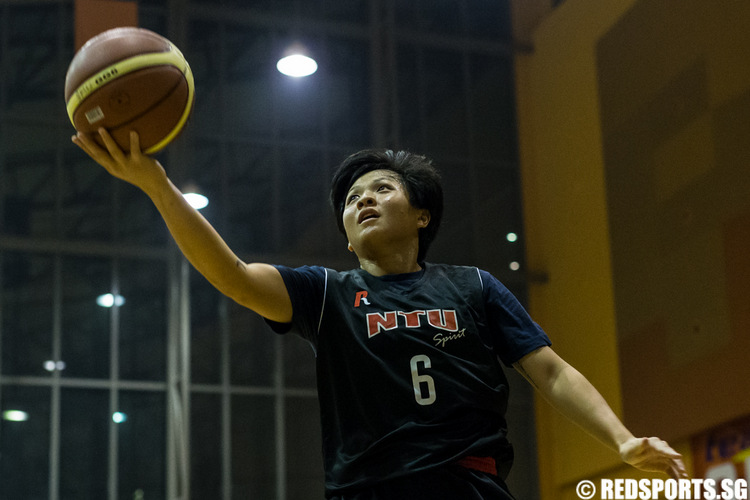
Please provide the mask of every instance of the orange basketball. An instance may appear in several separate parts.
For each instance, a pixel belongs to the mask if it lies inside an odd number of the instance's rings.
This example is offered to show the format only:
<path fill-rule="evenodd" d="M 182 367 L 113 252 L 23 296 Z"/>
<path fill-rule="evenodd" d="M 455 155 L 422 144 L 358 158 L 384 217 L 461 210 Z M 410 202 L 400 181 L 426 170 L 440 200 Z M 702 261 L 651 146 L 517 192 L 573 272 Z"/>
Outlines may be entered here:
<path fill-rule="evenodd" d="M 89 133 L 95 132 L 101 127 L 106 128 L 124 152 L 129 150 L 129 131 L 134 130 L 139 133 L 141 150 L 148 154 L 160 151 L 178 136 L 183 129 L 191 113 L 194 100 L 194 80 L 189 66 L 182 54 L 169 40 L 149 30 L 132 27 L 122 27 L 106 31 L 90 39 L 75 55 L 68 68 L 65 84 L 65 97 L 68 115 L 76 130 Z M 101 143 L 97 133 L 94 138 Z"/>

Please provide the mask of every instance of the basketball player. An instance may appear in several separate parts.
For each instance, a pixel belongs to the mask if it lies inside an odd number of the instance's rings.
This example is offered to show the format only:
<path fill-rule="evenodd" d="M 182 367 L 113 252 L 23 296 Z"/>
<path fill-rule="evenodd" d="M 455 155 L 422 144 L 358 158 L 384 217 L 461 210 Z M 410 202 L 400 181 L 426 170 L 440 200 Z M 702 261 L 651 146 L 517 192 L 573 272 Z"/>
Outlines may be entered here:
<path fill-rule="evenodd" d="M 515 368 L 556 408 L 616 452 L 628 463 L 643 470 L 663 472 L 674 478 L 687 476 L 680 455 L 659 438 L 635 438 L 621 423 L 594 387 L 551 349 L 549 339 L 504 286 L 489 273 L 475 268 L 426 263 L 425 256 L 440 224 L 443 199 L 439 176 L 427 158 L 408 153 L 374 150 L 360 152 L 343 161 L 332 181 L 331 200 L 339 225 L 361 266 L 345 272 L 313 266 L 294 268 L 242 262 L 200 214 L 186 203 L 157 161 L 141 153 L 137 134 L 131 133 L 131 154 L 123 154 L 106 131 L 99 131 L 107 149 L 100 148 L 89 135 L 79 134 L 72 141 L 112 174 L 140 188 L 151 198 L 187 259 L 221 292 L 263 316 L 277 333 L 293 331 L 308 340 L 315 348 L 323 439 L 327 499 L 345 500 L 454 499 L 512 499 L 504 481 L 513 459 L 512 449 L 506 437 L 505 413 L 509 388 L 501 364 Z"/>

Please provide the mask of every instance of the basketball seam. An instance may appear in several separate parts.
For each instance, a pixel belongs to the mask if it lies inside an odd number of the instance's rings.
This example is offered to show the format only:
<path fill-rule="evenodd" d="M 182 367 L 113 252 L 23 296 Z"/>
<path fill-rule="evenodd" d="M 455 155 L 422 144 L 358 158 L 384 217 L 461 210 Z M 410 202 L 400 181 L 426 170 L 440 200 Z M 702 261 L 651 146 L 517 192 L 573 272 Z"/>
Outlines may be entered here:
<path fill-rule="evenodd" d="M 185 108 L 180 118 L 175 125 L 165 137 L 142 152 L 149 154 L 155 153 L 171 142 L 183 127 L 192 108 L 193 85 L 187 75 L 183 74 L 183 80 L 177 81 L 175 85 L 171 87 L 165 97 L 165 99 L 172 95 L 184 81 L 188 84 L 188 94 Z M 161 104 L 161 102 L 156 102 L 136 116 L 118 125 L 118 128 L 122 128 L 147 114 Z"/>
<path fill-rule="evenodd" d="M 169 133 L 160 141 L 144 151 L 147 154 L 151 154 L 157 152 L 162 149 L 174 139 L 181 131 L 185 125 L 192 111 L 194 103 L 194 93 L 195 95 L 194 79 L 192 72 L 186 61 L 186 66 L 183 75 L 188 85 L 188 93 L 186 106 L 179 120 Z"/>

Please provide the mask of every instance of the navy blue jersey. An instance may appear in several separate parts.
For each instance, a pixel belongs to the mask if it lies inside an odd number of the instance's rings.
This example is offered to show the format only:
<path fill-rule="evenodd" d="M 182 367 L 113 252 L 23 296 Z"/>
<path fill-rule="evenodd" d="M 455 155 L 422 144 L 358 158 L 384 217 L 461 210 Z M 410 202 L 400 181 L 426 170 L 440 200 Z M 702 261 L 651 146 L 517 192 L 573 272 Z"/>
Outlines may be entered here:
<path fill-rule="evenodd" d="M 360 269 L 339 272 L 319 267 L 290 268 L 278 266 L 294 305 L 292 325 L 271 324 L 277 332 L 294 331 L 309 341 L 315 349 L 323 441 L 327 494 L 368 487 L 376 483 L 453 462 L 465 456 L 492 456 L 505 471 L 512 461 L 512 449 L 506 438 L 505 414 L 508 397 L 507 382 L 500 361 L 508 366 L 535 349 L 551 343 L 509 291 L 490 274 L 472 267 L 425 264 L 422 272 L 376 277 Z"/>

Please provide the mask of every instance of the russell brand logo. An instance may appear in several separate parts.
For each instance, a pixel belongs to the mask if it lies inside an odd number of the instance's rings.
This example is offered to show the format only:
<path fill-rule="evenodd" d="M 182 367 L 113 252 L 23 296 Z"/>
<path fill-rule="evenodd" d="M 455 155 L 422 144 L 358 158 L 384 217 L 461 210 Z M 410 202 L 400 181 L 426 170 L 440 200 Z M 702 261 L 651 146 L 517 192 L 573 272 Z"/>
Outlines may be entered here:
<path fill-rule="evenodd" d="M 360 306 L 362 302 L 366 305 L 370 305 L 370 303 L 368 299 L 367 298 L 368 292 L 363 290 L 364 291 L 358 291 L 355 296 L 355 300 L 354 305 L 355 308 Z"/>
<path fill-rule="evenodd" d="M 389 311 L 382 313 L 370 313 L 366 314 L 368 333 L 368 337 L 371 338 L 383 331 L 392 330 L 400 326 L 408 328 L 418 328 L 425 325 L 428 325 L 438 329 L 450 332 L 458 332 L 457 314 L 455 310 L 448 310 L 436 309 L 434 310 L 418 310 L 409 312 L 399 311 Z"/>

